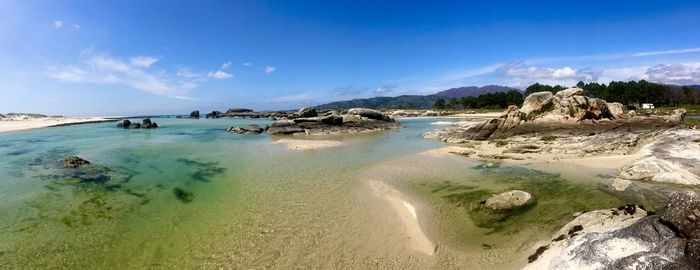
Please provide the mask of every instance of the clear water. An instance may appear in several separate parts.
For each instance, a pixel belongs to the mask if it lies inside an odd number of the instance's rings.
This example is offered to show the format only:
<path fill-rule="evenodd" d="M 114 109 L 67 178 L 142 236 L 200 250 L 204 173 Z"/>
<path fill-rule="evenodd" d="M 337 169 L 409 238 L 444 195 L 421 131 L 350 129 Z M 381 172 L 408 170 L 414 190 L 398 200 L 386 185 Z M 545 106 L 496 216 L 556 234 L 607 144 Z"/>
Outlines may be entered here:
<path fill-rule="evenodd" d="M 522 168 L 509 167 L 482 169 L 479 162 L 458 157 L 434 158 L 418 153 L 445 145 L 439 142 L 421 139 L 420 133 L 437 128 L 429 123 L 445 119 L 411 119 L 402 121 L 407 127 L 399 130 L 333 138 L 345 142 L 341 147 L 308 151 L 290 151 L 267 135 L 253 136 L 230 134 L 224 131 L 226 127 L 270 123 L 263 119 L 183 119 L 161 118 L 155 120 L 162 128 L 150 130 L 128 130 L 116 128 L 114 123 L 83 125 L 0 134 L 0 268 L 19 269 L 36 268 L 81 269 L 264 268 L 414 268 L 507 268 L 520 265 L 530 243 L 545 238 L 574 212 L 635 202 L 650 196 L 630 196 L 608 191 L 601 178 L 585 171 L 578 179 L 567 179 Z M 435 255 L 428 257 L 413 253 L 404 243 L 406 237 L 365 183 L 370 179 L 386 181 L 398 187 L 415 200 L 423 216 L 422 226 L 440 249 Z M 483 220 L 495 218 L 472 210 L 474 204 L 487 193 L 509 188 L 529 188 L 542 200 L 526 213 L 498 219 L 494 226 L 485 226 Z M 101 170 L 73 176 L 60 167 L 60 159 L 75 154 L 90 161 Z"/>

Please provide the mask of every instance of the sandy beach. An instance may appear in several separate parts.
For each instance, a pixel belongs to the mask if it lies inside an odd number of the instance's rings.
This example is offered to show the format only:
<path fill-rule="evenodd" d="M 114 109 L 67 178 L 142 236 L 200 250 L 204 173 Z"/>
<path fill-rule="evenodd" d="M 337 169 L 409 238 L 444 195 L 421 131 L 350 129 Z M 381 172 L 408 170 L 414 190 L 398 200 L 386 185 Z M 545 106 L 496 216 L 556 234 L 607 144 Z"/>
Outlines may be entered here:
<path fill-rule="evenodd" d="M 58 117 L 41 117 L 35 118 L 23 116 L 18 117 L 0 118 L 0 132 L 8 132 L 42 128 L 78 124 L 95 123 L 115 121 L 111 119 L 99 117 L 82 117 L 78 118 Z"/>

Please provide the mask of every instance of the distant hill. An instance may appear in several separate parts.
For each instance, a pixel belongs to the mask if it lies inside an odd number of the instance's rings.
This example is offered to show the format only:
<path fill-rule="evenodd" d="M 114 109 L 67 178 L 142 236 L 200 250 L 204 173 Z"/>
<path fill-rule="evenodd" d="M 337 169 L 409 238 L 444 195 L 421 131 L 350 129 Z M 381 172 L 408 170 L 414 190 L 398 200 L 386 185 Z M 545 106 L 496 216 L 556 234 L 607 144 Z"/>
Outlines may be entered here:
<path fill-rule="evenodd" d="M 502 92 L 506 92 L 512 90 L 520 90 L 513 88 L 494 85 L 487 85 L 489 86 L 479 87 L 472 86 L 447 89 L 431 95 L 405 95 L 393 97 L 377 97 L 333 102 L 316 106 L 320 110 L 337 109 L 345 109 L 358 107 L 362 107 L 376 109 L 395 108 L 427 109 L 431 108 L 437 99 L 442 99 L 459 98 L 467 96 L 477 96 L 489 93 Z"/>
<path fill-rule="evenodd" d="M 473 86 L 453 88 L 438 92 L 434 95 L 445 98 L 458 98 L 468 96 L 477 96 L 490 93 L 503 92 L 507 92 L 513 90 L 520 91 L 514 88 L 502 86 L 494 85 L 486 85 L 488 86 L 479 87 Z"/>

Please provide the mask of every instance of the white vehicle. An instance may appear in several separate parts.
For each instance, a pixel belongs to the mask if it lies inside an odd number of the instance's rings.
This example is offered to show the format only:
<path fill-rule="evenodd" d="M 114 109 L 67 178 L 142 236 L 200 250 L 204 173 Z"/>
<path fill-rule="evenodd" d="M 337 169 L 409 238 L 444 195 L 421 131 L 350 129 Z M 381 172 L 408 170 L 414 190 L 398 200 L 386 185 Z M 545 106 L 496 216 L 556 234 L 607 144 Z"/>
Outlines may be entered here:
<path fill-rule="evenodd" d="M 654 105 L 655 104 L 649 103 L 644 103 L 641 105 L 642 109 L 653 109 L 655 108 Z"/>

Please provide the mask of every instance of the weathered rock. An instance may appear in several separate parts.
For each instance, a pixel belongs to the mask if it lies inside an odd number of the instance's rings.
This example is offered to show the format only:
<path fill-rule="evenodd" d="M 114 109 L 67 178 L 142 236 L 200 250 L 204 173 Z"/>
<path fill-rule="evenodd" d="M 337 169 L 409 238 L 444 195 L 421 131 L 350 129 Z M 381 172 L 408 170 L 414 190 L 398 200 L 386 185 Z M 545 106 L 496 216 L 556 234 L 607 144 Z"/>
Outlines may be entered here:
<path fill-rule="evenodd" d="M 206 114 L 206 118 L 219 118 L 224 116 L 224 114 L 222 112 L 218 111 L 213 111 L 210 113 Z"/>
<path fill-rule="evenodd" d="M 614 102 L 610 102 L 612 103 L 606 103 L 607 109 L 614 118 L 619 118 L 623 116 L 624 114 L 624 106 L 620 103 Z"/>
<path fill-rule="evenodd" d="M 516 190 L 509 191 L 494 195 L 485 200 L 484 205 L 486 207 L 495 210 L 511 210 L 529 203 L 532 199 L 532 195 L 528 192 Z"/>
<path fill-rule="evenodd" d="M 700 223 L 693 221 L 696 209 L 700 213 L 700 202 L 696 193 L 688 192 L 671 194 L 670 203 L 657 215 L 649 215 L 642 209 L 633 205 L 629 205 L 615 209 L 599 210 L 583 213 L 567 224 L 558 232 L 554 234 L 550 243 L 539 248 L 537 252 L 528 258 L 530 263 L 523 269 L 699 269 L 700 265 L 700 248 L 698 236 Z"/>
<path fill-rule="evenodd" d="M 299 117 L 307 118 L 310 117 L 314 117 L 318 116 L 318 114 L 315 108 L 315 107 L 308 106 L 300 109 L 298 112 Z"/>
<path fill-rule="evenodd" d="M 264 130 L 264 128 L 263 128 L 258 125 L 252 124 L 254 125 L 250 125 L 243 127 L 230 127 L 227 131 L 232 133 L 243 134 L 250 134 L 254 135 L 257 134 L 261 134 Z"/>
<path fill-rule="evenodd" d="M 402 127 L 402 124 L 396 122 L 391 118 L 380 112 L 374 110 L 361 108 L 350 109 L 346 114 L 340 115 L 333 111 L 325 113 L 321 116 L 296 118 L 291 120 L 279 120 L 272 124 L 267 130 L 268 134 L 276 134 L 285 135 L 301 133 L 309 135 L 324 135 L 348 133 L 356 133 L 390 129 Z"/>
<path fill-rule="evenodd" d="M 198 118 L 196 119 L 200 118 L 200 112 L 197 110 L 193 111 L 192 111 L 189 116 L 189 118 Z"/>
<path fill-rule="evenodd" d="M 76 168 L 81 167 L 81 166 L 90 164 L 90 162 L 86 160 L 76 156 L 71 156 L 63 160 L 63 166 L 66 168 Z"/>
<path fill-rule="evenodd" d="M 157 123 L 153 122 L 152 122 L 150 118 L 144 118 L 146 119 L 142 119 L 142 121 L 141 128 L 145 128 L 149 129 L 152 128 L 156 128 L 158 127 Z"/>
<path fill-rule="evenodd" d="M 552 104 L 553 100 L 553 96 L 551 92 L 545 92 L 538 92 L 531 94 L 525 98 L 524 102 L 521 108 L 520 107 L 520 112 L 524 113 L 528 118 L 532 114 L 536 114 L 540 113 L 544 111 Z"/>
<path fill-rule="evenodd" d="M 120 123 L 117 124 L 117 127 L 124 128 L 129 128 L 131 125 L 131 121 L 124 119 L 126 120 L 124 120 Z"/>

